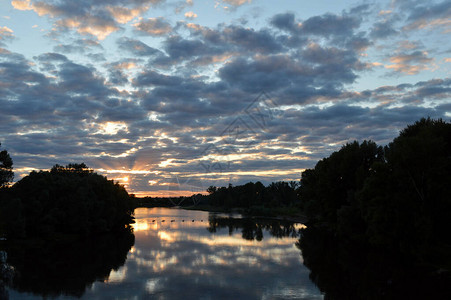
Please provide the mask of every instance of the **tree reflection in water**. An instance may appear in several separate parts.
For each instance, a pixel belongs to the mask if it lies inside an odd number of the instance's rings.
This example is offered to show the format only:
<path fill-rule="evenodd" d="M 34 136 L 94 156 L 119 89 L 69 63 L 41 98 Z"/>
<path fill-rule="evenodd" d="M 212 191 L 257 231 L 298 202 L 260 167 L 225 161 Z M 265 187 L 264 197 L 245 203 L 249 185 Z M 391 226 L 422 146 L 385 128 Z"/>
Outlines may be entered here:
<path fill-rule="evenodd" d="M 406 257 L 373 249 L 345 240 L 338 241 L 336 237 L 325 230 L 312 227 L 301 230 L 301 237 L 297 244 L 302 253 L 304 263 L 311 271 L 310 278 L 325 295 L 325 299 L 451 299 L 451 275 L 448 271 L 438 272 L 430 266 L 414 266 Z"/>
<path fill-rule="evenodd" d="M 207 228 L 209 232 L 214 233 L 221 228 L 228 228 L 230 236 L 235 231 L 241 230 L 243 239 L 262 241 L 263 239 L 263 230 L 267 230 L 271 235 L 278 238 L 287 237 L 299 237 L 299 232 L 300 224 L 285 220 L 270 219 L 248 218 L 221 217 L 213 215 L 209 217 L 209 227 Z"/>
<path fill-rule="evenodd" d="M 84 294 L 86 288 L 96 281 L 103 281 L 107 280 L 112 270 L 116 270 L 125 263 L 128 252 L 134 244 L 135 237 L 130 229 L 120 233 L 103 235 L 81 241 L 40 243 L 29 245 L 16 245 L 8 247 L 8 263 L 14 267 L 15 273 L 10 287 L 20 292 L 29 292 L 47 298 L 51 298 L 66 295 L 80 297 Z"/>

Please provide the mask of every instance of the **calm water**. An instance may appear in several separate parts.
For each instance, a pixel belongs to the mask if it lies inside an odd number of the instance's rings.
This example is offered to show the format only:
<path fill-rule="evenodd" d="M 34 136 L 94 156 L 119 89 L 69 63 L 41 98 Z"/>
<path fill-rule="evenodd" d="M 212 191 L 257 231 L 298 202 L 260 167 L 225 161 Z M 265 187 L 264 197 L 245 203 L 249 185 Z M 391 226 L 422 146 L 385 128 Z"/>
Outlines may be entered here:
<path fill-rule="evenodd" d="M 78 298 L 85 299 L 302 299 L 322 299 L 323 297 L 317 287 L 309 279 L 309 271 L 303 264 L 301 253 L 294 243 L 298 240 L 297 230 L 303 225 L 268 220 L 243 219 L 238 216 L 231 217 L 207 212 L 160 208 L 139 208 L 135 212 L 134 236 L 120 237 L 67 247 L 55 247 L 48 250 L 35 249 L 17 256 L 17 268 L 23 275 L 21 280 L 8 290 L 10 299 L 40 299 L 44 297 L 60 299 Z M 62 258 L 55 258 L 60 254 L 64 254 Z M 51 266 L 49 261 L 56 262 Z M 43 262 L 35 262 L 42 258 Z"/>

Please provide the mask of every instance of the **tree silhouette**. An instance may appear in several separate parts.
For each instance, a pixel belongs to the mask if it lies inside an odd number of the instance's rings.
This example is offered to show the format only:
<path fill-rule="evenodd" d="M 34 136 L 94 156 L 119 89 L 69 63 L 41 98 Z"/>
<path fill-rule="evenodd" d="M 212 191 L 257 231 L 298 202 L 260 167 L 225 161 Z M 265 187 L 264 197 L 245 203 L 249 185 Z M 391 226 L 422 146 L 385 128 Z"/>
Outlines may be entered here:
<path fill-rule="evenodd" d="M 7 186 L 13 180 L 14 176 L 12 169 L 13 162 L 10 156 L 6 150 L 2 150 L 4 151 L 0 151 L 0 188 Z M 1 147 L 1 142 L 0 145 Z"/>
<path fill-rule="evenodd" d="M 367 283 L 381 282 L 376 287 L 381 289 L 372 293 L 377 300 L 380 292 L 396 294 L 407 286 L 422 282 L 430 284 L 441 293 L 443 286 L 450 286 L 451 252 L 451 223 L 449 219 L 451 212 L 450 184 L 451 180 L 451 124 L 443 121 L 423 118 L 401 131 L 399 135 L 383 149 L 372 142 L 348 144 L 317 163 L 316 167 L 303 172 L 299 192 L 304 210 L 310 219 L 300 241 L 306 265 L 312 269 L 311 278 L 333 298 L 338 295 L 346 299 L 373 298 L 359 295 L 347 295 L 348 291 L 356 292 L 371 291 Z M 428 293 L 430 289 L 425 288 L 411 295 L 419 295 L 424 292 Z M 396 262 L 390 266 L 381 268 L 382 262 Z M 329 280 L 343 278 L 345 283 Z M 406 294 L 403 298 L 415 299 Z M 372 280 L 359 281 L 368 277 Z"/>
<path fill-rule="evenodd" d="M 111 232 L 124 227 L 132 222 L 133 208 L 133 203 L 124 187 L 115 182 L 95 173 L 84 164 L 71 164 L 64 167 L 56 165 L 49 171 L 32 172 L 27 176 L 18 181 L 8 192 L 9 195 L 2 200 L 2 220 L 5 224 L 8 238 L 41 237 L 50 238 L 57 235 L 71 235 L 86 236 L 98 233 Z"/>

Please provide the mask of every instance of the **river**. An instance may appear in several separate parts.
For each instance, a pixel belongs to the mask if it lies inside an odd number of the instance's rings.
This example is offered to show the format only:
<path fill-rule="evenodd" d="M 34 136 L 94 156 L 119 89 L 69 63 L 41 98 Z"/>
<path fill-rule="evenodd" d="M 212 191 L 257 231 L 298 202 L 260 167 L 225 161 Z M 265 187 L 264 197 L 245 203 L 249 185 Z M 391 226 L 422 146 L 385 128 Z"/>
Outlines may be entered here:
<path fill-rule="evenodd" d="M 295 243 L 299 240 L 298 230 L 304 225 L 276 220 L 243 218 L 238 215 L 229 215 L 189 210 L 162 208 L 139 208 L 135 210 L 134 236 L 89 242 L 82 245 L 60 246 L 44 251 L 37 249 L 16 256 L 22 258 L 14 267 L 23 275 L 20 280 L 7 289 L 10 299 L 41 299 L 45 297 L 59 299 L 262 299 L 322 299 L 323 295 L 309 278 L 310 270 L 304 266 L 301 252 Z M 63 258 L 55 258 L 62 253 Z M 43 258 L 44 262 L 35 262 Z M 48 266 L 53 263 L 58 266 Z"/>

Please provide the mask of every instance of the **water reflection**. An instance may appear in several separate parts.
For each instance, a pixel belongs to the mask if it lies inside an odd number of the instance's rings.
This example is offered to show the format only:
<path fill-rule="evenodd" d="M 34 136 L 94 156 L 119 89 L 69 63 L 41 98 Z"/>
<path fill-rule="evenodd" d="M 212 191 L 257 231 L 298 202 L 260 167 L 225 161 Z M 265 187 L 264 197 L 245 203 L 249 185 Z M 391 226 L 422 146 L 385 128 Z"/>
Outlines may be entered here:
<path fill-rule="evenodd" d="M 250 218 L 243 218 L 223 217 L 215 215 L 211 215 L 209 218 L 209 223 L 208 232 L 214 233 L 221 228 L 228 228 L 229 235 L 232 235 L 234 231 L 241 230 L 243 239 L 250 240 L 255 240 L 259 241 L 263 240 L 263 231 L 267 231 L 271 236 L 279 238 L 286 237 L 290 237 L 294 238 L 299 236 L 299 230 L 306 227 L 304 225 L 295 223 L 285 220 Z"/>
<path fill-rule="evenodd" d="M 297 245 L 302 251 L 305 265 L 311 270 L 310 277 L 325 294 L 325 299 L 451 299 L 451 275 L 448 271 L 438 272 L 429 266 L 414 266 L 405 257 L 375 249 L 370 249 L 362 245 L 342 240 L 338 241 L 336 237 L 325 230 L 310 227 L 302 232 L 302 236 Z"/>
<path fill-rule="evenodd" d="M 140 208 L 135 211 L 136 224 L 134 224 L 135 243 L 128 253 L 125 265 L 110 272 L 108 279 L 101 282 L 97 281 L 87 287 L 81 299 L 196 299 L 200 298 L 209 299 L 322 299 L 321 293 L 308 277 L 309 271 L 304 265 L 295 244 L 299 225 L 279 221 L 245 220 L 235 216 L 229 218 L 225 215 L 204 212 L 162 208 Z"/>
<path fill-rule="evenodd" d="M 96 281 L 107 281 L 112 270 L 117 270 L 124 265 L 127 254 L 134 243 L 134 236 L 132 232 L 124 230 L 121 234 L 102 235 L 95 238 L 76 242 L 53 242 L 26 244 L 14 244 L 8 248 L 8 263 L 15 269 L 9 292 L 11 299 L 22 298 L 28 293 L 31 298 L 33 294 L 38 296 L 55 298 L 63 295 L 81 297 L 89 286 Z M 18 296 L 18 292 L 23 294 Z"/>

